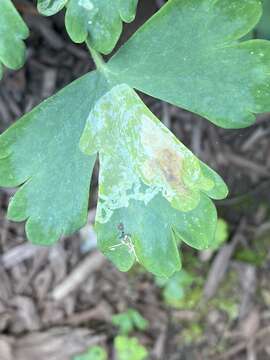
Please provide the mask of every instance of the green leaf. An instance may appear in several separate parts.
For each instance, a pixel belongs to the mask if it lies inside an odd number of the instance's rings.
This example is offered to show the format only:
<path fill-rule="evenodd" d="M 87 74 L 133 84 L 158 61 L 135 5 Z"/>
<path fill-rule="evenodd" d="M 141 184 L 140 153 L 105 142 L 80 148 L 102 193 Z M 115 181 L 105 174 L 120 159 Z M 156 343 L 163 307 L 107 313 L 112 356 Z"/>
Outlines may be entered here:
<path fill-rule="evenodd" d="M 144 360 L 148 357 L 148 352 L 145 347 L 140 344 L 137 338 L 133 337 L 129 338 L 125 336 L 117 336 L 114 340 L 114 345 L 116 352 L 117 356 L 117 360 Z"/>
<path fill-rule="evenodd" d="M 114 315 L 112 318 L 112 324 L 118 327 L 119 327 L 119 332 L 122 334 L 128 334 L 134 330 L 137 329 L 142 331 L 146 330 L 148 326 L 148 322 L 139 312 L 134 309 L 128 309 L 127 311 L 119 314 Z"/>
<path fill-rule="evenodd" d="M 175 272 L 172 276 L 168 278 L 160 277 L 156 277 L 155 280 L 156 284 L 162 289 L 162 293 L 165 303 L 169 306 L 179 309 L 194 309 L 202 297 L 202 286 L 204 282 L 201 276 L 195 275 L 195 273 L 189 272 L 182 270 Z M 192 269 L 192 263 L 191 266 L 185 256 L 185 259 Z"/>
<path fill-rule="evenodd" d="M 174 274 L 168 279 L 164 278 L 156 278 L 157 285 L 163 288 L 163 296 L 166 303 L 171 306 L 176 307 L 180 304 L 179 303 L 184 297 L 190 288 L 195 279 L 195 277 L 191 274 L 182 269 Z"/>
<path fill-rule="evenodd" d="M 15 70 L 19 68 L 24 64 L 25 58 L 25 46 L 23 40 L 27 38 L 29 34 L 28 28 L 22 19 L 19 14 L 10 0 L 1 0 L 0 3 L 0 80 L 2 76 L 2 67 L 1 63 L 7 67 Z"/>
<path fill-rule="evenodd" d="M 46 16 L 50 16 L 55 14 L 64 8 L 64 7 L 68 1 L 69 0 L 38 0 L 37 8 L 40 13 Z"/>
<path fill-rule="evenodd" d="M 135 17 L 137 4 L 138 0 L 115 0 L 113 1 L 103 0 L 39 0 L 38 5 L 38 10 L 45 15 L 52 15 L 56 13 L 66 5 L 67 10 L 66 11 L 65 22 L 67 30 L 72 40 L 76 43 L 81 43 L 86 41 L 96 50 L 104 54 L 110 53 L 116 45 L 122 31 L 122 20 L 126 22 L 131 22 Z"/>
<path fill-rule="evenodd" d="M 144 104 L 134 90 L 123 84 L 115 86 L 100 99 L 90 113 L 84 133 L 81 139 L 81 150 L 90 155 L 100 150 L 101 173 L 100 178 L 100 196 L 104 203 L 99 209 L 98 217 L 101 222 L 106 222 L 112 213 L 111 209 L 126 206 L 129 199 L 138 199 L 147 202 L 160 192 L 176 209 L 183 211 L 190 211 L 199 204 L 201 190 L 213 198 L 224 198 L 227 194 L 227 189 L 221 178 L 197 159 L 151 112 Z M 145 184 L 148 188 L 146 193 L 139 192 L 141 183 Z"/>
<path fill-rule="evenodd" d="M 181 264 L 175 238 L 176 236 L 191 246 L 198 249 L 203 249 L 212 246 L 217 220 L 215 207 L 209 199 L 202 196 L 201 200 L 197 208 L 189 212 L 180 212 L 172 208 L 167 200 L 161 195 L 156 195 L 150 202 L 146 204 L 142 201 L 130 200 L 128 208 L 123 207 L 114 211 L 113 215 L 108 222 L 104 223 L 97 222 L 96 227 L 98 238 L 98 244 L 101 251 L 122 271 L 128 271 L 136 260 L 142 264 L 147 270 L 158 276 L 168 277 L 181 268 Z"/>
<path fill-rule="evenodd" d="M 86 353 L 74 357 L 73 360 L 107 360 L 107 354 L 105 350 L 102 347 L 98 346 L 92 346 Z"/>
<path fill-rule="evenodd" d="M 67 6 L 66 16 L 65 21 L 67 30 L 71 38 L 74 42 L 79 43 L 86 41 L 87 38 L 92 47 L 98 51 L 105 54 L 110 53 L 118 40 L 122 30 L 122 22 L 117 8 L 114 3 L 114 2 L 106 0 L 70 0 Z"/>
<path fill-rule="evenodd" d="M 88 157 L 81 153 L 78 146 L 79 141 L 88 113 L 95 102 L 107 89 L 103 79 L 96 71 L 76 81 L 37 107 L 18 121 L 0 136 L 0 166 L 1 172 L 0 185 L 8 187 L 21 186 L 11 201 L 8 211 L 8 216 L 11 220 L 20 221 L 26 220 L 26 232 L 29 239 L 35 243 L 47 245 L 53 243 L 62 235 L 71 233 L 83 226 L 86 221 L 87 217 L 89 186 L 92 169 L 95 161 L 95 155 Z"/>
<path fill-rule="evenodd" d="M 107 69 L 110 78 L 119 83 L 124 83 L 148 94 L 204 116 L 215 124 L 227 128 L 238 128 L 247 126 L 253 123 L 255 118 L 254 114 L 263 112 L 270 111 L 270 43 L 262 40 L 256 40 L 241 42 L 237 41 L 255 26 L 261 15 L 261 2 L 257 0 L 232 0 L 228 1 L 206 0 L 170 0 L 162 9 L 143 25 L 109 62 Z"/>
<path fill-rule="evenodd" d="M 184 345 L 188 346 L 193 346 L 200 341 L 201 341 L 205 332 L 205 331 L 201 324 L 199 323 L 193 322 L 189 324 L 188 325 L 188 326 L 184 328 L 182 332 L 181 333 L 181 338 L 184 339 L 180 342 L 184 343 Z"/>
<path fill-rule="evenodd" d="M 217 222 L 217 226 L 215 235 L 216 243 L 216 248 L 217 248 L 223 243 L 227 241 L 229 236 L 229 228 L 228 223 L 224 220 L 220 218 L 219 218 Z"/>
<path fill-rule="evenodd" d="M 138 4 L 138 0 L 117 0 L 118 2 L 118 7 L 120 15 L 123 21 L 127 22 L 128 23 L 134 20 L 136 12 L 137 4 Z"/>
<path fill-rule="evenodd" d="M 215 198 L 226 197 L 227 189 L 221 178 L 197 159 L 148 109 L 133 90 L 124 84 L 114 87 L 100 99 L 90 113 L 80 144 L 82 150 L 89 155 L 99 152 L 100 164 L 99 187 L 99 199 L 96 218 L 96 225 L 99 247 L 116 265 L 120 270 L 127 271 L 136 259 L 150 271 L 160 276 L 169 276 L 181 266 L 175 239 L 175 235 L 195 248 L 207 248 L 213 241 L 216 223 L 216 210 L 206 195 Z"/>

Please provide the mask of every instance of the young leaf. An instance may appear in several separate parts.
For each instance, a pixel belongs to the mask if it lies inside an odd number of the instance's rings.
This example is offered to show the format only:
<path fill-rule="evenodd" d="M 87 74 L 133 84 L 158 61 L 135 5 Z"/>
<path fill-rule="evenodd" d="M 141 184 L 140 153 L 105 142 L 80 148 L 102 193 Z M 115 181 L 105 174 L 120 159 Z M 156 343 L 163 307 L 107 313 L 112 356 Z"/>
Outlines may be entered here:
<path fill-rule="evenodd" d="M 149 325 L 147 320 L 137 311 L 134 309 L 130 308 L 125 312 L 114 315 L 113 314 L 112 320 L 112 324 L 118 327 L 119 329 L 119 333 L 124 334 L 128 334 L 136 329 L 141 331 L 145 331 Z"/>
<path fill-rule="evenodd" d="M 25 46 L 23 40 L 27 38 L 29 34 L 28 28 L 22 19 L 19 14 L 10 0 L 1 0 L 0 3 L 0 80 L 2 76 L 2 67 L 1 63 L 6 66 L 14 70 L 20 68 L 23 64 L 25 60 Z"/>
<path fill-rule="evenodd" d="M 41 13 L 45 15 L 52 15 L 56 13 L 66 5 L 67 10 L 66 11 L 65 22 L 67 30 L 72 40 L 77 43 L 81 43 L 87 40 L 92 47 L 99 52 L 106 54 L 110 53 L 116 45 L 122 31 L 122 21 L 129 22 L 133 21 L 136 13 L 137 0 L 113 0 L 115 1 L 102 0 L 39 0 L 38 4 L 38 8 Z"/>
<path fill-rule="evenodd" d="M 106 360 L 108 359 L 106 351 L 101 347 L 99 346 L 93 346 L 86 352 L 81 355 L 76 356 L 71 360 Z"/>
<path fill-rule="evenodd" d="M 117 336 L 114 340 L 114 346 L 116 351 L 116 355 L 118 360 L 145 360 L 148 356 L 148 352 L 146 348 L 140 344 L 137 338 L 133 337 L 130 338 L 125 336 Z"/>
<path fill-rule="evenodd" d="M 243 42 L 237 41 L 252 29 L 261 16 L 261 2 L 257 0 L 178 0 L 170 0 L 166 5 L 137 31 L 133 37 L 128 41 L 110 61 L 107 68 L 110 77 L 120 83 L 126 83 L 132 87 L 158 98 L 202 115 L 217 125 L 227 128 L 240 128 L 252 124 L 255 118 L 254 113 L 270 111 L 270 42 L 261 40 L 255 40 Z"/>
<path fill-rule="evenodd" d="M 150 271 L 161 276 L 168 276 L 180 268 L 180 260 L 174 236 L 178 236 L 193 247 L 200 248 L 208 247 L 212 242 L 216 221 L 215 208 L 203 193 L 215 198 L 224 198 L 227 194 L 227 189 L 220 177 L 204 165 L 182 144 L 174 136 L 150 111 L 131 88 L 124 84 L 114 87 L 100 99 L 90 113 L 80 144 L 82 149 L 86 154 L 91 155 L 99 151 L 100 163 L 99 190 L 99 200 L 97 210 L 96 223 L 100 249 L 122 270 L 128 270 L 136 259 Z"/>
<path fill-rule="evenodd" d="M 180 270 L 182 271 L 175 272 L 172 277 L 168 279 L 162 278 L 156 278 L 155 281 L 157 285 L 163 289 L 163 295 L 165 302 L 169 305 L 177 308 L 179 303 L 184 297 L 190 288 L 195 279 L 194 275 L 185 271 L 186 270 Z"/>
<path fill-rule="evenodd" d="M 79 43 L 86 41 L 87 38 L 92 47 L 98 51 L 105 54 L 110 53 L 118 40 L 122 30 L 122 22 L 118 10 L 115 5 L 114 2 L 106 0 L 70 0 L 67 6 L 66 16 L 65 21 L 67 30 L 71 38 L 74 42 Z"/>
<path fill-rule="evenodd" d="M 0 185 L 10 187 L 22 185 L 11 201 L 8 211 L 8 216 L 11 220 L 20 221 L 27 220 L 26 231 L 28 237 L 32 242 L 45 245 L 53 243 L 63 234 L 69 234 L 81 227 L 86 222 L 87 216 L 89 186 L 92 169 L 95 161 L 95 155 L 88 157 L 81 153 L 78 146 L 79 139 L 84 126 L 87 115 L 98 97 L 106 91 L 106 85 L 96 71 L 76 81 L 37 107 L 18 121 L 0 136 L 0 166 L 1 172 Z"/>

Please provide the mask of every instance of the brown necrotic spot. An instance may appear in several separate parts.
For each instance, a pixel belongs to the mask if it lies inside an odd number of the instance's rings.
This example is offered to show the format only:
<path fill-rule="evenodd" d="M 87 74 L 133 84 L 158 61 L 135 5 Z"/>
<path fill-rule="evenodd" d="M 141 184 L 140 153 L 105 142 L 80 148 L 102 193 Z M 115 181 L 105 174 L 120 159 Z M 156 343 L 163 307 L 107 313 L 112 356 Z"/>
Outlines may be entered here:
<path fill-rule="evenodd" d="M 181 181 L 182 162 L 182 158 L 174 151 L 170 150 L 172 149 L 164 148 L 166 149 L 162 149 L 157 153 L 156 162 L 158 166 L 162 172 L 166 180 L 170 183 L 175 185 L 180 183 Z"/>

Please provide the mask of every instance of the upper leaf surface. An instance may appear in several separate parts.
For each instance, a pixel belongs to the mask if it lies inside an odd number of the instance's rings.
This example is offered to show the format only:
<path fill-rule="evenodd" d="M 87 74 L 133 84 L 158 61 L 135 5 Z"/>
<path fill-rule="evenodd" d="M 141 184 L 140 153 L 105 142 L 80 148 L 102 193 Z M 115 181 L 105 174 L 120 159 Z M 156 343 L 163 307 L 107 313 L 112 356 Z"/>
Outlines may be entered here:
<path fill-rule="evenodd" d="M 198 249 L 203 249 L 216 246 L 213 241 L 215 232 L 217 217 L 215 208 L 212 202 L 202 194 L 199 204 L 194 210 L 187 212 L 182 212 L 175 210 L 161 194 L 158 194 L 147 203 L 139 200 L 129 200 L 129 206 L 114 210 L 110 220 L 104 223 L 100 223 L 97 218 L 96 228 L 98 236 L 98 245 L 101 250 L 121 271 L 125 271 L 129 270 L 135 261 L 139 262 L 149 271 L 158 276 L 168 277 L 181 268 L 181 262 L 177 246 L 177 239 L 185 242 L 191 246 Z"/>
<path fill-rule="evenodd" d="M 110 217 L 112 206 L 119 208 L 127 205 L 130 198 L 134 197 L 146 202 L 160 192 L 177 210 L 188 211 L 196 207 L 199 202 L 200 191 L 210 193 L 213 198 L 226 196 L 226 187 L 220 178 L 215 178 L 203 169 L 201 163 L 151 112 L 144 104 L 134 90 L 124 84 L 115 87 L 103 96 L 96 104 L 90 113 L 84 133 L 81 140 L 81 149 L 89 155 L 100 151 L 101 164 L 103 164 L 103 170 L 101 170 L 101 178 L 109 181 L 103 185 L 101 181 L 100 188 L 102 199 L 106 199 L 100 216 L 103 223 Z M 140 183 L 142 183 L 149 187 L 147 193 L 140 192 Z M 221 194 L 215 194 L 220 183 L 223 187 Z"/>
<path fill-rule="evenodd" d="M 19 14 L 10 0 L 1 0 L 0 3 L 0 80 L 2 76 L 2 68 L 1 63 L 8 67 L 12 69 L 16 69 L 20 68 L 23 64 L 25 60 L 25 46 L 23 40 L 27 38 L 29 34 L 28 28 L 22 19 Z"/>
<path fill-rule="evenodd" d="M 87 40 L 94 49 L 102 53 L 107 54 L 111 52 L 115 46 L 119 38 L 122 31 L 122 21 L 129 22 L 133 20 L 136 14 L 137 0 L 59 0 L 39 0 L 38 4 L 38 8 L 41 13 L 45 15 L 52 15 L 56 13 L 66 5 L 67 6 L 65 21 L 67 30 L 72 40 L 78 44 Z"/>
<path fill-rule="evenodd" d="M 37 3 L 38 11 L 44 15 L 49 16 L 53 15 L 60 11 L 60 10 L 64 8 L 64 7 L 68 1 L 69 0 L 38 0 L 38 5 Z"/>
<path fill-rule="evenodd" d="M 107 90 L 106 85 L 98 73 L 94 72 L 76 81 L 57 94 L 41 104 L 18 121 L 0 136 L 0 185 L 12 187 L 22 185 L 11 201 L 8 212 L 9 218 L 16 221 L 27 220 L 26 231 L 29 239 L 35 243 L 50 244 L 57 240 L 61 235 L 71 233 L 78 229 L 86 222 L 87 214 L 90 177 L 95 160 L 95 154 L 91 157 L 85 156 L 79 149 L 78 144 L 81 133 L 90 110 L 97 98 Z"/>
<path fill-rule="evenodd" d="M 133 21 L 135 17 L 138 0 L 117 0 L 118 2 L 118 7 L 120 15 L 123 21 L 128 22 L 126 23 Z"/>
<path fill-rule="evenodd" d="M 184 0 L 171 0 L 144 25 L 133 36 L 119 51 L 111 60 L 108 65 L 109 76 L 119 83 L 125 83 L 153 96 L 202 115 L 217 125 L 228 128 L 234 128 L 248 126 L 254 121 L 254 113 L 270 111 L 270 43 L 262 40 L 254 40 L 240 43 L 236 41 L 252 29 L 261 16 L 261 5 L 260 0 Z"/>
<path fill-rule="evenodd" d="M 174 236 L 180 236 L 183 240 L 197 248 L 208 247 L 212 241 L 216 218 L 214 206 L 202 193 L 206 194 L 214 198 L 224 198 L 227 194 L 227 189 L 220 177 L 204 165 L 181 143 L 173 135 L 148 109 L 132 89 L 125 84 L 116 86 L 102 97 L 91 111 L 85 130 L 81 139 L 81 149 L 89 155 L 99 152 L 100 162 L 99 191 L 99 199 L 96 219 L 101 248 L 121 270 L 128 270 L 135 259 L 142 263 L 148 270 L 160 275 L 170 275 L 181 266 Z M 205 227 L 206 217 L 211 217 Z"/>

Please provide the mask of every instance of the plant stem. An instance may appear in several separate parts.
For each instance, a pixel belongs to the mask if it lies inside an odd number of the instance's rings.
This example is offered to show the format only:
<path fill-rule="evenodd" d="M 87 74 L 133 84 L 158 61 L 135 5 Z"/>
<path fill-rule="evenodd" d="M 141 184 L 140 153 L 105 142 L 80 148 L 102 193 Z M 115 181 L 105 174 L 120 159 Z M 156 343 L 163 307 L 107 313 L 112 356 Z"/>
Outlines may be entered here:
<path fill-rule="evenodd" d="M 92 48 L 88 42 L 86 42 L 88 48 L 95 64 L 97 69 L 97 70 L 103 71 L 104 73 L 105 63 L 101 55 L 97 51 Z"/>

